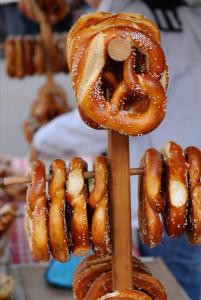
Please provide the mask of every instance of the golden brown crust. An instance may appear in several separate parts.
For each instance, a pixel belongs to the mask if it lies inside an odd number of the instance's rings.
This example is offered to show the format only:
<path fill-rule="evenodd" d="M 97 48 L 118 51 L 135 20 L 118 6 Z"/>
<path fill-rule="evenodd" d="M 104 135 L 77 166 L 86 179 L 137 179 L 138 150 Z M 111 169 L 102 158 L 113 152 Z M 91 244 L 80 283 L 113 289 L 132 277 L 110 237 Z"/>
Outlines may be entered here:
<path fill-rule="evenodd" d="M 14 36 L 10 36 L 6 39 L 5 46 L 5 50 L 6 62 L 6 66 L 7 74 L 11 77 L 17 76 L 16 75 L 15 60 L 16 56 L 15 49 L 15 41 Z"/>
<path fill-rule="evenodd" d="M 50 179 L 48 191 L 49 197 L 49 220 L 48 224 L 49 230 L 49 234 L 50 250 L 53 257 L 57 260 L 62 262 L 66 262 L 70 259 L 70 255 L 68 247 L 67 227 L 65 217 L 65 200 L 66 180 L 67 176 L 66 171 L 66 163 L 62 160 L 58 159 L 54 160 L 50 167 L 51 181 Z"/>
<path fill-rule="evenodd" d="M 94 174 L 95 178 L 94 181 L 94 186 L 90 194 L 89 199 L 89 205 L 92 207 L 93 211 L 91 229 L 91 239 L 94 251 L 102 254 L 106 254 L 110 253 L 111 249 L 110 235 L 109 214 L 109 203 L 108 180 L 107 158 L 103 156 L 98 156 L 94 161 Z"/>
<path fill-rule="evenodd" d="M 161 242 L 163 233 L 163 228 L 160 216 L 157 211 L 161 211 L 163 206 L 163 202 L 161 196 L 161 174 L 162 170 L 161 157 L 159 153 L 154 149 L 147 150 L 140 163 L 140 167 L 145 168 L 145 173 L 139 176 L 138 183 L 138 210 L 139 230 L 140 236 L 142 241 L 147 245 L 151 247 L 154 247 Z"/>
<path fill-rule="evenodd" d="M 74 89 L 78 102 L 78 108 L 81 112 L 81 116 L 86 123 L 92 127 L 100 127 L 109 128 L 125 134 L 135 135 L 144 134 L 149 132 L 158 126 L 163 119 L 165 114 L 166 98 L 165 94 L 167 78 L 166 72 L 167 68 L 163 52 L 159 44 L 159 35 L 156 35 L 157 29 L 153 24 L 141 16 L 130 14 L 115 14 L 94 13 L 81 18 L 73 27 L 68 36 L 68 50 L 67 57 L 69 68 L 71 72 Z M 133 63 L 132 54 L 124 64 L 124 71 L 116 89 L 108 102 L 102 86 L 103 80 L 102 73 L 108 65 L 106 58 L 107 49 L 109 42 L 115 38 L 126 37 L 133 48 L 136 48 L 146 56 L 147 65 L 149 65 L 145 74 L 136 73 L 133 67 Z M 124 107 L 129 101 L 131 95 L 136 97 L 138 93 L 145 95 L 149 98 L 149 103 L 146 110 L 140 113 L 133 110 L 131 105 L 126 110 Z"/>
<path fill-rule="evenodd" d="M 172 239 L 179 236 L 184 232 L 186 225 L 187 202 L 188 198 L 187 183 L 187 166 L 183 150 L 179 145 L 174 142 L 168 142 L 165 146 L 163 150 L 163 158 L 165 170 L 165 178 L 164 193 L 166 206 L 164 216 L 164 221 L 167 233 Z"/>
<path fill-rule="evenodd" d="M 28 187 L 27 194 L 25 219 L 28 236 L 32 250 L 33 255 L 36 260 L 41 261 L 45 261 L 49 259 L 48 231 L 47 228 L 47 208 L 46 189 L 45 172 L 45 168 L 44 164 L 40 161 L 34 161 L 30 163 L 30 172 L 31 182 Z"/>
<path fill-rule="evenodd" d="M 90 250 L 89 233 L 88 223 L 87 208 L 88 188 L 87 183 L 83 176 L 83 172 L 87 170 L 87 165 L 85 161 L 78 157 L 73 158 L 70 164 L 70 170 L 68 176 L 67 189 L 66 200 L 72 211 L 71 229 L 72 239 L 73 255 L 88 255 Z"/>

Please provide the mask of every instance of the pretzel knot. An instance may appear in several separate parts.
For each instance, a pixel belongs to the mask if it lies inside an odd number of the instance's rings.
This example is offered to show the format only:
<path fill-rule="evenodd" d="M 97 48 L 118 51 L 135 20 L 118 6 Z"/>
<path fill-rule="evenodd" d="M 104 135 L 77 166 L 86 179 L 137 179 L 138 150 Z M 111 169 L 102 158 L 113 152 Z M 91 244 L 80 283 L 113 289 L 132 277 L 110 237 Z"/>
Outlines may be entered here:
<path fill-rule="evenodd" d="M 75 94 L 78 101 L 78 108 L 83 119 L 90 127 L 105 128 L 112 129 L 124 134 L 135 135 L 140 135 L 148 133 L 158 126 L 164 118 L 166 105 L 167 71 L 164 54 L 158 42 L 155 38 L 153 34 L 145 33 L 142 28 L 138 29 L 130 26 L 111 26 L 85 39 L 82 37 L 82 30 L 80 33 L 80 38 L 81 42 L 75 54 L 67 59 L 73 64 L 69 67 L 72 73 L 72 78 Z M 114 38 L 125 38 L 130 44 L 132 48 L 130 55 L 127 60 L 122 63 L 113 62 L 108 55 L 108 45 Z M 72 54 L 68 52 L 68 57 Z"/>

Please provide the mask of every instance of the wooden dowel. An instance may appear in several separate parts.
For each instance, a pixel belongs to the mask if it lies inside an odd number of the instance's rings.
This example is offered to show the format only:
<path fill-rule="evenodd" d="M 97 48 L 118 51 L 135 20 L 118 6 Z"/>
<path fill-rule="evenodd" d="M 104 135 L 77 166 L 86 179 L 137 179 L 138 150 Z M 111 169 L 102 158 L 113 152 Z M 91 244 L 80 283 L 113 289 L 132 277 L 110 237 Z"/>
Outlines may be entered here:
<path fill-rule="evenodd" d="M 30 183 L 30 177 L 28 176 L 11 176 L 13 177 L 8 177 L 0 178 L 0 186 L 2 185 L 4 186 L 17 184 L 21 184 Z M 131 168 L 130 171 L 130 175 L 139 175 L 143 174 L 144 171 L 143 168 Z M 84 174 L 83 174 L 85 179 L 89 179 L 94 177 L 94 172 L 84 172 Z M 51 177 L 51 175 L 46 175 L 46 181 L 50 181 Z"/>
<path fill-rule="evenodd" d="M 131 219 L 130 185 L 129 152 L 129 137 L 110 130 L 108 132 L 108 152 L 110 175 L 110 198 L 112 217 L 112 255 L 112 270 L 113 290 L 126 290 L 132 288 L 132 242 Z"/>
<path fill-rule="evenodd" d="M 127 40 L 124 38 L 115 38 L 109 43 L 108 48 L 108 53 L 111 58 L 116 61 L 120 61 L 119 62 L 126 60 L 129 56 L 131 51 L 131 45 L 128 40 Z"/>

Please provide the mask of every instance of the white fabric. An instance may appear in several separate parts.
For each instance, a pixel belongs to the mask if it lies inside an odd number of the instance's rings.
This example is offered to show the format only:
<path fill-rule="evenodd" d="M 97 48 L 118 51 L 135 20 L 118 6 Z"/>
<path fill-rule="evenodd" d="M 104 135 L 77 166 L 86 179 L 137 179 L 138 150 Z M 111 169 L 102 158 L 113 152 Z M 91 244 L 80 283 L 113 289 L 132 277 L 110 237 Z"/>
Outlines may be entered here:
<path fill-rule="evenodd" d="M 138 166 L 139 159 L 147 148 L 152 147 L 161 148 L 167 140 L 173 140 L 182 145 L 184 148 L 190 145 L 194 145 L 201 148 L 201 76 L 201 36 L 200 32 L 201 24 L 201 7 L 183 7 L 179 8 L 179 15 L 183 25 L 183 33 L 162 33 L 162 45 L 165 52 L 169 67 L 170 81 L 168 93 L 168 106 L 165 120 L 159 127 L 150 134 L 140 137 L 130 137 L 131 166 Z M 76 155 L 89 152 L 93 156 L 102 151 L 106 148 L 106 133 L 103 131 L 96 131 L 87 127 L 80 119 L 76 111 L 58 118 L 37 132 L 34 139 L 34 144 L 38 150 L 48 152 L 57 152 L 58 156 L 62 153 L 66 151 Z M 153 17 L 147 6 L 142 1 L 123 1 L 113 0 L 112 7 L 114 12 L 118 12 L 118 2 L 120 7 L 126 2 L 127 4 L 123 11 L 139 12 L 153 19 Z M 132 177 L 131 184 L 132 206 L 133 226 L 136 226 L 137 192 L 136 178 Z"/>
<path fill-rule="evenodd" d="M 97 11 L 104 11 L 105 12 L 110 11 L 111 6 L 112 4 L 112 0 L 102 0 L 99 5 L 97 9 Z"/>

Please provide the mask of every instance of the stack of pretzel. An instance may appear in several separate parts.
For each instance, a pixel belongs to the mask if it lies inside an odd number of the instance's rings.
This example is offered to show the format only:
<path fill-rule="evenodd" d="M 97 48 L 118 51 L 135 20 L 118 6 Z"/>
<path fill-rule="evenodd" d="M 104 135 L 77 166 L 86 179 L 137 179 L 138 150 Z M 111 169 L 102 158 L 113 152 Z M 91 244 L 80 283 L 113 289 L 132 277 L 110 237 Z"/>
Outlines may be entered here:
<path fill-rule="evenodd" d="M 47 72 L 47 68 L 46 53 L 44 43 L 40 36 L 9 36 L 6 40 L 5 44 L 6 62 L 6 66 L 7 74 L 11 77 L 16 77 L 21 79 L 28 75 L 42 74 Z M 55 73 L 64 72 L 69 72 L 66 65 L 65 54 L 65 35 L 54 35 L 51 43 L 50 56 L 50 63 L 52 67 L 52 71 Z"/>
<path fill-rule="evenodd" d="M 76 300 L 88 300 L 107 299 L 104 295 L 112 292 L 112 260 L 110 256 L 103 257 L 97 256 L 96 254 L 88 257 L 83 260 L 77 268 L 74 274 L 74 279 L 73 290 Z M 110 295 L 110 297 L 123 295 L 130 298 L 135 299 L 155 299 L 166 300 L 167 298 L 166 292 L 164 286 L 156 279 L 152 275 L 150 271 L 146 265 L 137 258 L 133 257 L 132 259 L 133 275 L 133 285 L 134 291 L 130 291 L 129 293 L 125 291 L 123 293 L 117 292 Z"/>
<path fill-rule="evenodd" d="M 52 23 L 56 23 L 65 17 L 68 12 L 68 8 L 67 1 L 63 0 L 36 0 L 36 3 L 39 8 L 45 15 L 48 22 Z M 26 16 L 32 20 L 36 22 L 38 22 L 38 16 L 36 12 L 35 11 L 32 1 L 22 0 L 20 0 L 19 5 L 19 10 Z"/>
<path fill-rule="evenodd" d="M 50 167 L 51 178 L 48 188 L 48 198 L 46 195 L 45 168 L 43 163 L 39 161 L 35 161 L 30 164 L 30 173 L 31 181 L 27 193 L 25 226 L 29 239 L 30 248 L 32 249 L 33 255 L 36 259 L 41 261 L 49 259 L 50 251 L 54 258 L 62 262 L 69 260 L 71 251 L 76 255 L 89 255 L 90 247 L 90 241 L 95 252 L 104 255 L 110 253 L 109 215 L 108 186 L 107 158 L 99 155 L 94 162 L 94 168 L 95 180 L 93 188 L 89 196 L 88 189 L 88 184 L 83 175 L 87 167 L 86 162 L 80 158 L 74 158 L 71 162 L 69 170 L 67 173 L 65 161 L 61 160 L 55 160 Z"/>
<path fill-rule="evenodd" d="M 48 83 L 41 87 L 38 93 L 37 99 L 33 103 L 29 119 L 24 123 L 23 127 L 24 131 L 24 135 L 27 141 L 31 143 L 35 133 L 39 128 L 55 118 L 60 115 L 70 111 L 71 109 L 68 104 L 66 94 L 62 87 L 54 82 L 50 86 Z"/>

